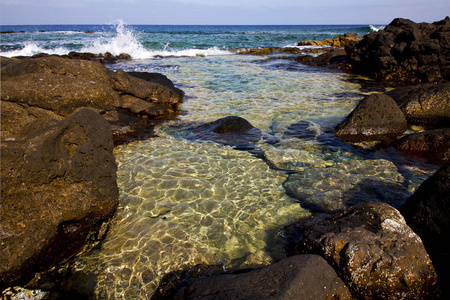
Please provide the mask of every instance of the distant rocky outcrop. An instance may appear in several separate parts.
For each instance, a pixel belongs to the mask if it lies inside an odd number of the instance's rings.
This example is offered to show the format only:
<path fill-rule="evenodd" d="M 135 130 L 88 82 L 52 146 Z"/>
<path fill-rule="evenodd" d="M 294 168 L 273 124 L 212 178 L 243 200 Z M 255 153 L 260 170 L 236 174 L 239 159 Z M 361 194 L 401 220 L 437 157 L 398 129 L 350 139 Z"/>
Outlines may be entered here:
<path fill-rule="evenodd" d="M 46 127 L 18 140 L 4 140 L 1 144 L 1 198 L 0 221 L 0 288 L 18 279 L 29 280 L 34 272 L 44 271 L 70 257 L 84 247 L 102 238 L 107 228 L 107 221 L 113 216 L 118 204 L 118 189 L 116 181 L 116 165 L 114 156 L 111 128 L 107 121 L 91 109 L 83 108 L 62 121 L 55 120 Z M 33 118 L 39 118 L 37 113 Z"/>
<path fill-rule="evenodd" d="M 121 70 L 114 72 L 109 70 L 99 62 L 64 58 L 53 56 L 45 57 L 14 59 L 2 58 L 1 81 L 1 93 L 2 107 L 8 107 L 2 114 L 7 113 L 10 126 L 2 126 L 2 139 L 21 138 L 31 133 L 70 115 L 77 109 L 81 107 L 88 107 L 100 113 L 112 126 L 115 136 L 148 128 L 151 119 L 172 114 L 177 111 L 177 106 L 184 98 L 182 91 L 167 83 L 168 79 L 161 74 L 157 80 L 150 77 L 143 79 L 129 74 Z M 13 126 L 17 121 L 25 125 L 20 128 Z M 38 119 L 43 121 L 41 126 L 37 123 Z"/>
<path fill-rule="evenodd" d="M 416 23 L 407 19 L 397 18 L 382 30 L 365 35 L 363 40 L 352 42 L 345 47 L 354 72 L 370 76 L 377 79 L 404 83 L 405 84 L 432 83 L 450 80 L 450 18 L 448 17 L 443 20 L 432 23 Z"/>
<path fill-rule="evenodd" d="M 287 243 L 287 247 L 289 255 L 305 253 L 318 254 L 325 258 L 341 277 L 349 288 L 354 296 L 363 299 L 436 299 L 439 294 L 436 274 L 431 261 L 420 238 L 408 227 L 404 219 L 396 209 L 384 203 L 367 202 L 355 206 L 347 211 L 333 215 L 318 215 L 285 227 L 284 234 Z"/>
<path fill-rule="evenodd" d="M 409 226 L 421 237 L 426 248 L 432 260 L 444 293 L 442 299 L 448 299 L 450 295 L 450 288 L 448 284 L 450 281 L 450 272 L 448 268 L 450 264 L 450 249 L 448 241 L 450 240 L 450 166 L 444 166 L 428 179 L 424 181 L 411 197 L 407 199 L 405 203 L 399 209 Z"/>
<path fill-rule="evenodd" d="M 317 40 L 312 40 L 299 42 L 297 45 L 300 46 L 321 46 L 340 47 L 344 47 L 350 43 L 353 42 L 358 42 L 362 40 L 362 37 L 359 37 L 357 33 L 346 33 L 343 35 L 338 35 L 332 38 L 333 39 Z"/>
<path fill-rule="evenodd" d="M 393 99 L 387 95 L 379 94 L 374 94 L 364 98 L 345 120 L 340 123 L 335 129 L 334 133 L 338 136 L 349 141 L 356 142 L 371 140 L 380 140 L 394 138 L 404 132 L 407 128 L 407 123 L 404 115 Z"/>

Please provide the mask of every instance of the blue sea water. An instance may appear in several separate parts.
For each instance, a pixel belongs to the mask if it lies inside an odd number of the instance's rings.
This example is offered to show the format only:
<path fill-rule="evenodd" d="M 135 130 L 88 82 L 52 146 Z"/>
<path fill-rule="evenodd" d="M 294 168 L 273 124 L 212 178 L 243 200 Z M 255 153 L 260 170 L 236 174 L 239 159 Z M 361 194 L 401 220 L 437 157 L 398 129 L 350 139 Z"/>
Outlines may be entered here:
<path fill-rule="evenodd" d="M 99 53 L 106 51 L 116 54 L 127 52 L 135 58 L 147 58 L 163 54 L 170 55 L 180 53 L 184 55 L 195 55 L 202 52 L 211 55 L 223 54 L 223 50 L 242 48 L 275 47 L 292 46 L 303 40 L 321 40 L 349 32 L 356 32 L 361 36 L 378 28 L 371 25 L 263 25 L 251 25 L 239 26 L 235 25 L 223 26 L 191 25 L 187 26 L 177 25 L 129 25 L 119 22 L 118 24 L 108 25 L 70 25 L 2 26 L 0 31 L 13 31 L 18 33 L 1 35 L 0 54 L 4 56 L 22 55 L 27 56 L 43 52 L 54 54 L 66 54 L 71 51 L 77 51 Z"/>
<path fill-rule="evenodd" d="M 333 127 L 345 117 L 365 95 L 385 89 L 367 79 L 338 71 L 299 64 L 289 54 L 241 55 L 229 50 L 245 48 L 274 47 L 291 47 L 304 40 L 319 40 L 350 32 L 357 32 L 360 36 L 377 30 L 381 26 L 359 25 L 273 26 L 181 26 L 127 25 L 121 22 L 113 25 L 76 25 L 2 26 L 1 31 L 14 31 L 18 33 L 0 35 L 0 56 L 29 56 L 43 52 L 51 54 L 66 54 L 72 51 L 97 53 L 130 54 L 132 59 L 105 66 L 113 70 L 160 72 L 169 77 L 186 94 L 178 116 L 155 126 L 156 138 L 133 142 L 115 147 L 120 193 L 120 206 L 101 248 L 79 257 L 71 269 L 72 275 L 61 287 L 101 299 L 148 299 L 155 290 L 161 278 L 169 272 L 197 264 L 223 264 L 226 269 L 252 268 L 267 265 L 283 257 L 282 250 L 274 239 L 280 228 L 319 209 L 327 211 L 337 210 L 361 201 L 383 201 L 395 206 L 400 205 L 436 167 L 369 143 L 351 145 L 340 140 L 331 133 Z M 196 126 L 230 115 L 242 116 L 261 131 L 263 138 L 254 145 L 253 151 L 238 150 L 229 145 L 192 139 L 189 134 Z"/>

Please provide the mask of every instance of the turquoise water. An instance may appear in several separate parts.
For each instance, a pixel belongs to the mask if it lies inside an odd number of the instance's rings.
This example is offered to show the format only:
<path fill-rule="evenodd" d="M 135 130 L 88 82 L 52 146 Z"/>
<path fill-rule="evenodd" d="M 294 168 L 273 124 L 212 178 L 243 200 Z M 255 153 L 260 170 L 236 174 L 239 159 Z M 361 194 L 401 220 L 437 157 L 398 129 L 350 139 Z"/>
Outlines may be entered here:
<path fill-rule="evenodd" d="M 259 56 L 235 54 L 227 50 L 242 47 L 287 46 L 304 39 L 316 39 L 354 30 L 369 32 L 370 26 L 339 27 L 263 26 L 217 26 L 209 27 L 125 26 L 121 24 L 113 31 L 105 31 L 89 34 L 74 31 L 88 28 L 59 28 L 60 32 L 22 33 L 31 37 L 27 42 L 14 40 L 13 35 L 2 41 L 2 54 L 12 55 L 32 49 L 45 49 L 56 52 L 87 49 L 94 50 L 116 49 L 133 54 L 134 59 L 107 66 L 114 70 L 162 72 L 187 94 L 178 117 L 159 124 L 155 129 L 157 137 L 115 147 L 118 168 L 118 182 L 120 190 L 120 207 L 112 222 L 108 235 L 101 248 L 79 257 L 65 286 L 91 295 L 95 298 L 122 299 L 146 299 L 153 293 L 161 278 L 169 272 L 197 264 L 222 264 L 226 270 L 264 266 L 282 258 L 283 252 L 274 240 L 280 227 L 318 211 L 333 211 L 361 201 L 382 201 L 399 206 L 437 167 L 408 159 L 389 149 L 379 149 L 373 144 L 350 145 L 341 141 L 330 133 L 333 127 L 349 113 L 363 96 L 379 90 L 365 86 L 363 79 L 336 71 L 300 65 L 285 54 Z M 230 115 L 243 117 L 262 131 L 262 138 L 246 150 L 240 150 L 229 145 L 192 139 L 190 133 L 199 125 Z M 29 49 L 17 47 L 21 43 L 28 43 Z"/>

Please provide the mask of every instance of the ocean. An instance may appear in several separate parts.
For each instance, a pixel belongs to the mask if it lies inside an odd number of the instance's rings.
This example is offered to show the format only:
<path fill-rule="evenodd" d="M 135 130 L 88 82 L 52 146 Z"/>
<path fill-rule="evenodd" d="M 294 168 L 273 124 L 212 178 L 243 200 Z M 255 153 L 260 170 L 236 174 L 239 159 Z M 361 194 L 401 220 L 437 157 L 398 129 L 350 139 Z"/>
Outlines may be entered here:
<path fill-rule="evenodd" d="M 319 40 L 350 32 L 357 32 L 360 36 L 379 29 L 377 25 L 251 26 L 185 26 L 129 25 L 119 22 L 115 24 L 95 25 L 2 26 L 0 31 L 15 31 L 10 34 L 1 34 L 0 56 L 29 56 L 43 52 L 62 55 L 72 51 L 131 55 L 132 59 L 107 65 L 112 70 L 156 72 L 164 74 L 186 93 L 178 115 L 156 126 L 154 138 L 119 145 L 115 148 L 120 192 L 120 206 L 102 246 L 89 253 L 78 257 L 62 287 L 100 299 L 147 299 L 152 295 L 162 277 L 167 273 L 198 264 L 221 264 L 225 270 L 261 267 L 283 258 L 283 249 L 276 241 L 281 227 L 319 211 L 334 211 L 362 201 L 383 201 L 397 207 L 438 167 L 402 155 L 391 148 L 378 147 L 374 143 L 348 144 L 333 135 L 332 130 L 357 104 L 366 94 L 382 92 L 387 88 L 366 78 L 329 69 L 303 65 L 295 61 L 292 54 L 243 55 L 229 50 L 266 47 L 294 47 L 302 40 Z M 262 131 L 262 139 L 251 147 L 237 148 L 230 145 L 194 139 L 189 133 L 198 126 L 230 115 L 241 116 Z"/>

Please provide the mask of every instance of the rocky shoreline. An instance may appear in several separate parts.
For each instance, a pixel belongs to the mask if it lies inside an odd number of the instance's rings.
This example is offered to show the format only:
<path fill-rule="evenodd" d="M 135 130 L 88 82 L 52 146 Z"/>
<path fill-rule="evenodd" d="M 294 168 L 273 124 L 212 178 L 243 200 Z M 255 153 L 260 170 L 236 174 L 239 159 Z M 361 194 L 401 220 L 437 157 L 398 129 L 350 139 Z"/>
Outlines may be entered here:
<path fill-rule="evenodd" d="M 334 131 L 337 136 L 352 143 L 376 140 L 385 147 L 392 146 L 411 155 L 422 156 L 444 166 L 424 183 L 398 210 L 384 203 L 368 201 L 340 212 L 317 215 L 282 228 L 278 241 L 285 246 L 288 258 L 265 268 L 227 273 L 214 266 L 197 266 L 192 269 L 166 275 L 152 299 L 227 299 L 231 298 L 260 299 L 269 298 L 288 299 L 435 299 L 448 297 L 449 272 L 443 267 L 449 263 L 447 240 L 450 236 L 448 194 L 450 190 L 450 70 L 450 18 L 431 24 L 416 24 L 408 20 L 396 19 L 384 29 L 359 39 L 352 35 L 327 41 L 327 46 L 346 48 L 332 50 L 317 57 L 298 55 L 295 61 L 321 66 L 331 66 L 403 85 L 415 84 L 385 93 L 365 97 L 355 109 Z M 1 58 L 1 162 L 2 185 L 0 221 L 0 291 L 14 284 L 37 288 L 40 274 L 59 266 L 81 251 L 94 247 L 107 233 L 108 223 L 118 207 L 118 192 L 115 160 L 112 152 L 114 145 L 130 135 L 148 132 L 158 119 L 174 115 L 183 99 L 183 93 L 164 75 L 152 73 L 109 72 L 98 60 L 108 61 L 108 55 L 74 54 L 68 57 L 41 55 L 31 58 Z M 243 144 L 254 141 L 261 132 L 244 120 L 231 117 L 198 128 L 193 137 Z M 281 50 L 267 49 L 263 51 L 245 50 L 241 54 L 266 54 Z M 421 131 L 409 133 L 419 125 Z M 282 50 L 293 55 L 297 50 Z"/>

